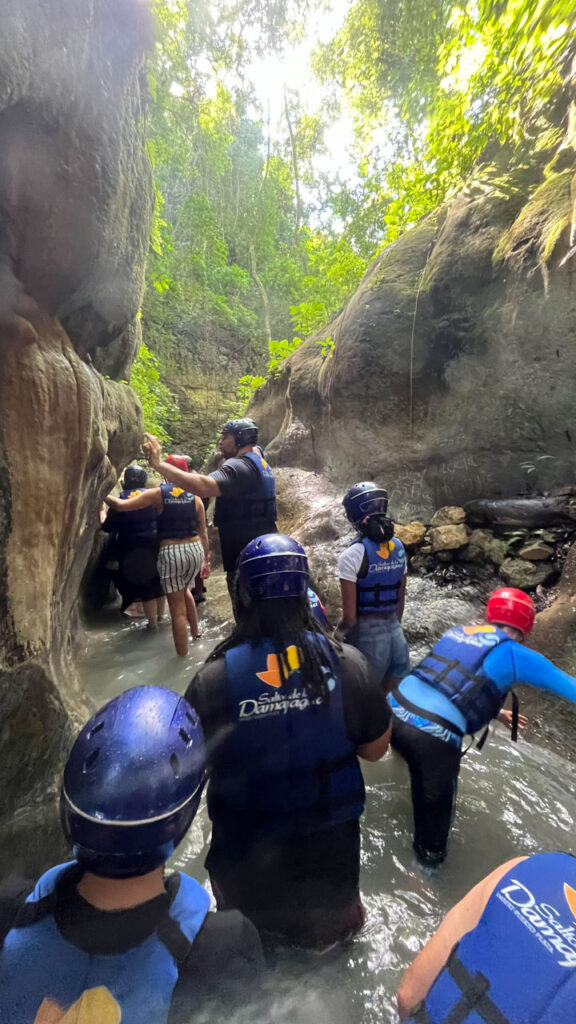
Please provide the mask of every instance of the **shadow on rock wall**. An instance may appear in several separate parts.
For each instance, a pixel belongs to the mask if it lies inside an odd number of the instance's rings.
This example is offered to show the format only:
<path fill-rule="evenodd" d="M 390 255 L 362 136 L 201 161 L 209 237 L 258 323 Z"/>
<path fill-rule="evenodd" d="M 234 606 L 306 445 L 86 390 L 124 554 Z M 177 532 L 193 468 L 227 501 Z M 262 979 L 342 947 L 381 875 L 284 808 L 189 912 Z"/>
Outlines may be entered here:
<path fill-rule="evenodd" d="M 152 205 L 151 178 L 143 142 L 140 85 L 145 47 L 150 37 L 147 6 L 142 0 L 63 0 L 47 5 L 39 0 L 8 0 L 3 4 L 0 55 L 0 731 L 0 808 L 4 840 L 15 831 L 29 872 L 50 855 L 40 842 L 54 816 L 41 808 L 54 791 L 76 723 L 89 711 L 78 684 L 74 663 L 78 588 L 90 551 L 101 498 L 139 446 L 142 426 L 139 404 L 128 387 L 102 378 L 96 364 L 109 376 L 124 376 L 138 345 L 137 311 L 140 303 Z M 36 819 L 42 826 L 38 844 L 30 846 L 28 836 Z"/>

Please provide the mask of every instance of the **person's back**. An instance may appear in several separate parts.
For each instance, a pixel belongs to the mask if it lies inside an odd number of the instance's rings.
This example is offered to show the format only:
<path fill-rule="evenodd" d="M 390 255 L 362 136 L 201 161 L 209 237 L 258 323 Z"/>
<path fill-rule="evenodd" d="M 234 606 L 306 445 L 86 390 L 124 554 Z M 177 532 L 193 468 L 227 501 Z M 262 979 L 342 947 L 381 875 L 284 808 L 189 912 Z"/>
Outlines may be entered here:
<path fill-rule="evenodd" d="M 261 970 L 261 949 L 254 927 L 238 913 L 220 916 L 209 913 L 210 895 L 193 879 L 179 872 L 164 878 L 164 864 L 189 827 L 199 804 L 204 776 L 203 736 L 194 712 L 179 695 L 162 689 L 144 687 L 125 693 L 97 713 L 84 728 L 74 746 L 64 774 L 61 803 L 64 830 L 73 848 L 75 861 L 52 868 L 42 876 L 25 903 L 14 907 L 15 918 L 0 950 L 0 1020 L 18 1024 L 55 1019 L 73 1007 L 87 1013 L 97 1024 L 157 1024 L 187 1021 L 200 1002 L 237 995 L 239 982 L 253 984 Z"/>
<path fill-rule="evenodd" d="M 438 930 L 406 972 L 398 991 L 400 1018 L 415 1024 L 445 1024 L 456 1019 L 463 1022 L 480 1020 L 493 1024 L 565 1024 L 573 1020 L 576 995 L 576 858 L 564 853 L 544 853 L 504 864 L 472 889 L 446 917 Z"/>
<path fill-rule="evenodd" d="M 357 754 L 374 760 L 387 749 L 389 716 L 384 698 L 369 675 L 362 657 L 350 647 L 335 651 L 313 618 L 306 595 L 308 572 L 304 552 L 292 539 L 276 534 L 253 541 L 240 556 L 239 626 L 192 682 L 186 697 L 197 709 L 214 750 L 208 793 L 208 808 L 213 824 L 212 842 L 206 863 L 220 907 L 239 907 L 262 931 L 299 945 L 325 946 L 359 929 L 364 919 L 359 892 L 359 821 L 364 805 L 364 788 Z"/>

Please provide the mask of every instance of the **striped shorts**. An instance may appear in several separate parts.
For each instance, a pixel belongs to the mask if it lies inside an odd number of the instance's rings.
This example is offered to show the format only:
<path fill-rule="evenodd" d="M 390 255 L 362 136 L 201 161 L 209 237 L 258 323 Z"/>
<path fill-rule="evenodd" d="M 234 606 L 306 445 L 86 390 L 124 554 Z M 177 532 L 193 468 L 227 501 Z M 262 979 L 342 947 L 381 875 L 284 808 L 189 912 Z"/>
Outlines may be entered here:
<path fill-rule="evenodd" d="M 164 594 L 170 594 L 184 591 L 192 585 L 203 564 L 204 554 L 202 543 L 199 541 L 170 544 L 160 547 L 158 558 L 158 571 Z"/>

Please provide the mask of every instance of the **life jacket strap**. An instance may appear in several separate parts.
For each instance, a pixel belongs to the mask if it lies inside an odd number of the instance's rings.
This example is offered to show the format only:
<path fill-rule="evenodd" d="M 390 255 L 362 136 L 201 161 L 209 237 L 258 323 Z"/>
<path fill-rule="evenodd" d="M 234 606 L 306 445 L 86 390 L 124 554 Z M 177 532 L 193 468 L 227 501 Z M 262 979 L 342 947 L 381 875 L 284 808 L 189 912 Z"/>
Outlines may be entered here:
<path fill-rule="evenodd" d="M 458 957 L 455 949 L 447 962 L 447 969 L 451 977 L 462 992 L 462 996 L 445 1019 L 444 1024 L 464 1024 L 471 1013 L 475 1013 L 487 1024 L 511 1024 L 510 1020 L 500 1011 L 488 994 L 490 982 L 480 971 L 473 975 L 465 966 Z"/>
<path fill-rule="evenodd" d="M 410 701 L 401 693 L 399 689 L 394 689 L 391 694 L 397 702 L 405 709 L 415 714 L 456 734 L 462 738 L 465 734 L 456 724 L 440 716 L 421 708 Z"/>
<path fill-rule="evenodd" d="M 398 592 L 401 584 L 399 581 L 393 584 L 376 584 L 369 586 L 361 586 L 357 585 L 357 599 L 358 607 L 361 608 L 364 604 L 380 606 L 391 605 L 396 605 Z M 387 598 L 381 599 L 381 594 L 386 591 L 394 591 L 393 595 Z"/>

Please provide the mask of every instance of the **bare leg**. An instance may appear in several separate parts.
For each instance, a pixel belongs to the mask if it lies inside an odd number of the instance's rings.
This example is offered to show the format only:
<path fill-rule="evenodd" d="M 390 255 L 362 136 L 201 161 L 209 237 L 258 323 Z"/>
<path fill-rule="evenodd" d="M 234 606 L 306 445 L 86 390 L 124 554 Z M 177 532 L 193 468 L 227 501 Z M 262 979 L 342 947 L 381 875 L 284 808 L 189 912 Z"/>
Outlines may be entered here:
<path fill-rule="evenodd" d="M 187 618 L 189 623 L 193 638 L 196 639 L 199 637 L 197 613 L 196 610 L 196 605 L 193 596 L 188 588 L 185 593 L 186 609 Z"/>
<path fill-rule="evenodd" d="M 182 657 L 188 653 L 188 625 L 186 601 L 184 590 L 173 594 L 168 594 L 167 597 L 172 623 L 172 631 L 177 654 Z"/>
<path fill-rule="evenodd" d="M 144 613 L 148 621 L 148 629 L 157 629 L 157 603 L 155 598 L 151 600 L 142 602 L 144 610 Z"/>
<path fill-rule="evenodd" d="M 156 599 L 157 617 L 159 622 L 163 620 L 165 614 L 166 606 L 166 595 Z"/>

